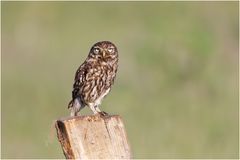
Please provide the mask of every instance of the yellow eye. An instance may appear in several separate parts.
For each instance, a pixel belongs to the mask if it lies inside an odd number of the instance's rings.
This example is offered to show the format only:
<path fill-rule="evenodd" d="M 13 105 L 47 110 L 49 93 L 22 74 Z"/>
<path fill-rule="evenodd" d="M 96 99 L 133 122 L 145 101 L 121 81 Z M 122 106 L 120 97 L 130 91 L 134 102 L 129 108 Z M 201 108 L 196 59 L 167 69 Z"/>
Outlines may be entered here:
<path fill-rule="evenodd" d="M 100 49 L 98 48 L 94 48 L 93 51 L 96 55 L 97 54 L 100 52 Z"/>
<path fill-rule="evenodd" d="M 108 48 L 108 52 L 111 53 L 115 52 L 114 51 L 114 48 Z"/>

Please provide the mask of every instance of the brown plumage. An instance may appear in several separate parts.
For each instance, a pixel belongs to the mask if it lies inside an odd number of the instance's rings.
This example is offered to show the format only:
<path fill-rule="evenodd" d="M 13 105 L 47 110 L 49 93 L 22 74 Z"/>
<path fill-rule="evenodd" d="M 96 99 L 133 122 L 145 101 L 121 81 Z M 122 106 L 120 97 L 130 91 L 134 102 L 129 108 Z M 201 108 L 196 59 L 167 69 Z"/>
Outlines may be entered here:
<path fill-rule="evenodd" d="M 102 100 L 109 92 L 113 84 L 115 79 L 118 66 L 118 52 L 116 46 L 112 43 L 108 41 L 104 41 L 94 44 L 91 48 L 87 58 L 84 62 L 78 69 L 75 75 L 75 79 L 73 87 L 72 95 L 72 99 L 67 107 L 71 110 L 71 116 L 76 116 L 79 111 L 87 105 L 92 110 L 94 114 L 99 113 L 106 113 L 100 111 L 99 106 Z"/>

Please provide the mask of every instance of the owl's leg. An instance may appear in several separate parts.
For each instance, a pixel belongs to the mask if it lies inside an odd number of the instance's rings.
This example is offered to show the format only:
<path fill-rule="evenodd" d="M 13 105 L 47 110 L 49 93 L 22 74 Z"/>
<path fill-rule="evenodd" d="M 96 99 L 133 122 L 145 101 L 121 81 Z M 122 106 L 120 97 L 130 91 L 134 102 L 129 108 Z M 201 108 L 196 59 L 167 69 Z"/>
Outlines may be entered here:
<path fill-rule="evenodd" d="M 77 112 L 76 112 L 74 107 L 70 108 L 71 112 L 70 110 L 70 115 L 71 117 L 76 116 L 77 116 Z"/>
<path fill-rule="evenodd" d="M 84 105 L 81 104 L 80 99 L 81 98 L 75 98 L 73 102 L 73 106 L 70 108 L 71 110 L 70 116 L 77 116 L 79 111 L 84 108 Z"/>
<path fill-rule="evenodd" d="M 97 104 L 95 107 L 97 112 L 101 115 L 105 116 L 109 114 L 105 112 L 100 110 Z"/>
<path fill-rule="evenodd" d="M 101 111 L 98 106 L 97 104 L 95 107 L 95 108 L 98 113 L 102 112 Z"/>
<path fill-rule="evenodd" d="M 91 102 L 89 105 L 88 105 L 93 112 L 95 114 L 99 113 L 98 112 L 95 107 Z"/>

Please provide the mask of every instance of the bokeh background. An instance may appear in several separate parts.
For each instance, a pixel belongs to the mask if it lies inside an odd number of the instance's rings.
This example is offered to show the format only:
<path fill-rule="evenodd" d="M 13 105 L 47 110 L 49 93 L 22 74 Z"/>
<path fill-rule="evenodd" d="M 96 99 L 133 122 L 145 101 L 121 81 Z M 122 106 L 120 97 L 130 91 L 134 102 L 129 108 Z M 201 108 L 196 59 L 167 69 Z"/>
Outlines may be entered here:
<path fill-rule="evenodd" d="M 96 41 L 109 40 L 116 44 L 120 53 L 119 71 L 112 91 L 103 102 L 101 108 L 109 113 L 121 115 L 124 121 L 134 158 L 238 158 L 238 51 L 239 37 L 238 2 L 1 2 L 2 51 L 1 60 L 2 67 L 1 114 L 2 158 L 64 158 L 60 145 L 57 141 L 53 124 L 56 119 L 69 115 L 67 105 L 70 99 L 74 74 L 79 65 L 85 60 L 90 48 Z M 91 114 L 89 109 L 85 108 L 81 114 Z"/>

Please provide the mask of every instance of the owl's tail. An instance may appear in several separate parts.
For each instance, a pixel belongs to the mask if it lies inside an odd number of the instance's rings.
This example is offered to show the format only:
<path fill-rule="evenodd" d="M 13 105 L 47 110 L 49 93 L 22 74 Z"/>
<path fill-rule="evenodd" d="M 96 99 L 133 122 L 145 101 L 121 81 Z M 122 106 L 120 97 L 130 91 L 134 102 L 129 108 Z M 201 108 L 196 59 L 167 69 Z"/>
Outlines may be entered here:
<path fill-rule="evenodd" d="M 68 105 L 68 109 L 73 107 L 73 100 L 71 100 Z"/>

